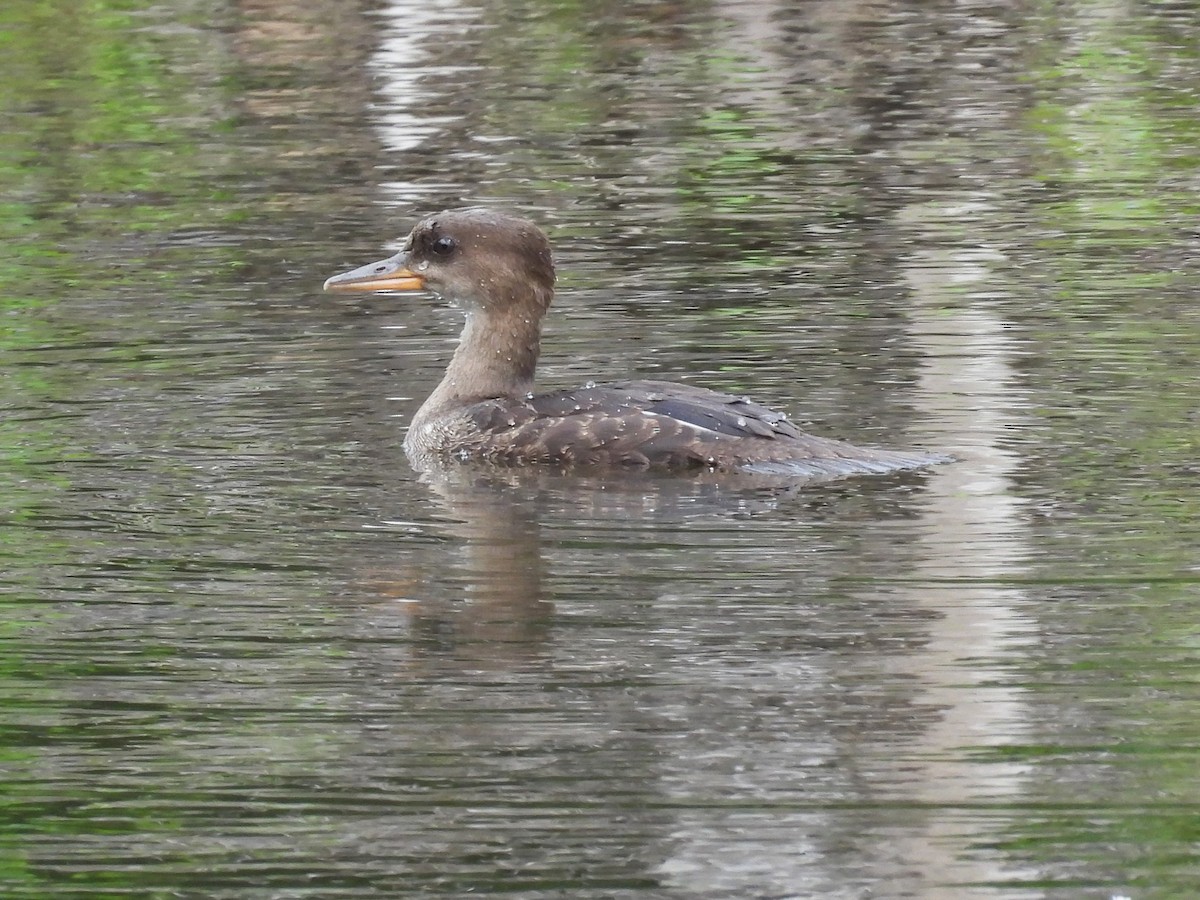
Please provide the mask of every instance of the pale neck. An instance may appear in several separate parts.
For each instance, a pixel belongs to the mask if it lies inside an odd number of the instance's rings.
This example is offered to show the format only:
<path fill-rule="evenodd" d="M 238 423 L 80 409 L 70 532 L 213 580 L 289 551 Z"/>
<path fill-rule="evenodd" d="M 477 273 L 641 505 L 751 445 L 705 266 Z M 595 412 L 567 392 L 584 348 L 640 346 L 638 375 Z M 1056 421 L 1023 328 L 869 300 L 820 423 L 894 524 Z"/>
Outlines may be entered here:
<path fill-rule="evenodd" d="M 411 424 L 414 429 L 446 412 L 488 399 L 503 398 L 520 399 L 532 390 L 540 345 L 540 309 L 536 314 L 531 306 L 525 310 L 510 309 L 498 315 L 478 308 L 468 312 L 458 346 L 441 382 L 421 407 Z"/>

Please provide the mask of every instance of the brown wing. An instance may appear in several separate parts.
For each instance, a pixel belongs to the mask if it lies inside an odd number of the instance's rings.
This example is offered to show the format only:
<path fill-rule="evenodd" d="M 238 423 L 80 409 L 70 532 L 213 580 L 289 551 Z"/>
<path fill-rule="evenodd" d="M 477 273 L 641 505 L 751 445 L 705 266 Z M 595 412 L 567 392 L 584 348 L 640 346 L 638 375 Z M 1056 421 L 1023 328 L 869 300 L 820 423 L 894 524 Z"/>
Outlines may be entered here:
<path fill-rule="evenodd" d="M 498 463 L 536 462 L 566 465 L 680 469 L 694 468 L 749 469 L 778 474 L 833 475 L 886 471 L 934 462 L 938 457 L 867 449 L 802 433 L 782 414 L 739 397 L 687 385 L 649 381 L 630 381 L 585 387 L 535 396 L 519 403 L 502 399 L 478 404 L 470 409 L 471 421 L 484 438 L 477 453 Z"/>
<path fill-rule="evenodd" d="M 497 462 L 514 463 L 530 461 L 562 465 L 615 466 L 682 469 L 712 465 L 705 454 L 704 429 L 647 408 L 646 398 L 609 384 L 537 396 L 519 403 L 502 400 L 488 401 L 470 408 L 472 423 L 488 436 L 479 453 Z"/>

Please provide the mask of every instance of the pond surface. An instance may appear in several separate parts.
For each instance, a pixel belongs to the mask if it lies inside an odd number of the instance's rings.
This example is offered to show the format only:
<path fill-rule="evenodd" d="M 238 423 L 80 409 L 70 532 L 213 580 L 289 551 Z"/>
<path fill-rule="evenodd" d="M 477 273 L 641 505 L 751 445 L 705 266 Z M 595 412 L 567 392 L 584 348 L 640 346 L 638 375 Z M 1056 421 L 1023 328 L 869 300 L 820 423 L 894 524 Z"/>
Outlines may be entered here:
<path fill-rule="evenodd" d="M 1200 881 L 1200 527 L 1198 523 L 1200 10 L 1194 2 L 607 2 L 191 0 L 77 3 L 10 0 L 0 12 L 0 544 L 4 897 L 368 898 L 493 896 L 697 900 L 726 899 L 1191 897 Z M 319 292 L 327 275 L 377 258 L 423 214 L 471 202 L 514 209 L 540 221 L 556 243 L 561 287 L 544 345 L 541 385 L 632 376 L 700 382 L 783 408 L 812 432 L 868 445 L 942 448 L 958 461 L 924 472 L 794 486 L 707 477 L 610 479 L 513 472 L 415 476 L 400 450 L 406 422 L 439 378 L 459 328 L 458 314 L 426 296 L 344 299 Z"/>

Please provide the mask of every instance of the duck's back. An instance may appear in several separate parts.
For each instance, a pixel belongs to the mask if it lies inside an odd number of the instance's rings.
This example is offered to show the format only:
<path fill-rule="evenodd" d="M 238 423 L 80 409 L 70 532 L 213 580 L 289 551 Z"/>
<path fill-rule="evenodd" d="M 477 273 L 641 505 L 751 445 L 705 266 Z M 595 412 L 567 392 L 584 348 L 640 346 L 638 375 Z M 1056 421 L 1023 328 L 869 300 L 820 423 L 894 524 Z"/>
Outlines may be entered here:
<path fill-rule="evenodd" d="M 740 397 L 688 385 L 649 380 L 597 384 L 515 400 L 504 398 L 483 401 L 455 411 L 453 419 L 423 435 L 409 435 L 408 450 L 419 457 L 441 456 L 509 465 L 540 464 L 568 466 L 682 470 L 707 468 L 814 477 L 884 472 L 933 464 L 946 458 L 933 454 L 864 448 L 803 433 L 782 414 Z"/>

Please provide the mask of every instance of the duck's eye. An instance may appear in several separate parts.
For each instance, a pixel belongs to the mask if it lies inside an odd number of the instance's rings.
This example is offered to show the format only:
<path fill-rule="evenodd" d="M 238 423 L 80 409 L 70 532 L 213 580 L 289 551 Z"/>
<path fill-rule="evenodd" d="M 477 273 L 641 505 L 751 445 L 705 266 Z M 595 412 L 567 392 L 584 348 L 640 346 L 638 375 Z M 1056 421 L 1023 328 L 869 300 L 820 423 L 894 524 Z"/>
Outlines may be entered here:
<path fill-rule="evenodd" d="M 445 258 L 449 256 L 457 247 L 457 240 L 447 236 L 443 236 L 434 240 L 430 246 L 430 252 L 435 256 Z"/>

